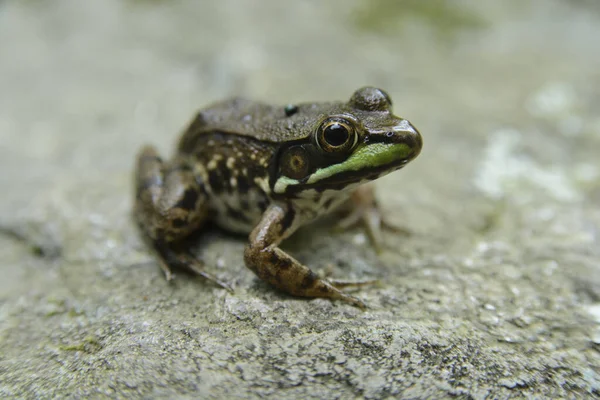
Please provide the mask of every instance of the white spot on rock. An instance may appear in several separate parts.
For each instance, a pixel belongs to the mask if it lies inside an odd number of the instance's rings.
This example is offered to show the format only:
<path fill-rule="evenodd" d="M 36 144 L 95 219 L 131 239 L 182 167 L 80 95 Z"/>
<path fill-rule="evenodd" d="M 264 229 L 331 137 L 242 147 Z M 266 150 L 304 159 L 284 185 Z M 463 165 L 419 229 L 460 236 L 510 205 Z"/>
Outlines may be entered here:
<path fill-rule="evenodd" d="M 524 196 L 526 201 L 533 193 L 526 188 L 541 189 L 557 200 L 564 201 L 576 201 L 582 197 L 569 180 L 564 170 L 554 166 L 545 168 L 539 165 L 528 156 L 519 153 L 519 146 L 522 140 L 520 132 L 509 129 L 504 129 L 493 133 L 486 149 L 474 183 L 485 194 L 493 198 L 501 198 L 507 196 L 520 196 L 522 201 Z"/>
<path fill-rule="evenodd" d="M 359 234 L 354 235 L 353 239 L 353 243 L 356 245 L 364 245 L 366 242 L 366 238 L 365 234 L 361 233 L 357 233 Z"/>
<path fill-rule="evenodd" d="M 575 107 L 577 97 L 574 88 L 566 83 L 558 82 L 553 82 L 544 86 L 528 100 L 526 106 L 529 112 L 537 116 L 555 116 L 559 114 L 563 114 Z"/>

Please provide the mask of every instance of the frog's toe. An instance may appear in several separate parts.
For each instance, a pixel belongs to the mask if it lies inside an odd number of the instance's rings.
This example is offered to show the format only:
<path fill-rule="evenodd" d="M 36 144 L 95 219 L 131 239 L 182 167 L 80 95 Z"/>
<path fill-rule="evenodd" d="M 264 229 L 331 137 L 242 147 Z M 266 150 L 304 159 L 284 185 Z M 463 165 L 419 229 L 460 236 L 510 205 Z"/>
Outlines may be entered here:
<path fill-rule="evenodd" d="M 172 272 L 171 269 L 165 261 L 161 259 L 159 259 L 159 265 L 165 276 L 165 278 L 168 282 L 173 280 L 175 276 Z"/>
<path fill-rule="evenodd" d="M 362 220 L 362 210 L 355 209 L 350 212 L 336 223 L 333 230 L 340 231 L 344 231 L 355 227 L 361 224 Z"/>
<path fill-rule="evenodd" d="M 221 287 L 231 293 L 235 293 L 234 292 L 233 288 L 227 283 L 221 280 L 214 275 L 204 270 L 204 265 L 198 260 L 192 257 L 186 257 L 187 264 L 187 268 L 196 274 L 199 275 Z"/>
<path fill-rule="evenodd" d="M 342 300 L 355 306 L 363 310 L 364 311 L 367 307 L 365 303 L 360 299 L 356 297 L 346 294 L 342 294 L 344 295 L 338 299 Z"/>
<path fill-rule="evenodd" d="M 407 236 L 411 236 L 411 231 L 403 227 L 390 222 L 390 221 L 385 218 L 381 218 L 381 229 L 387 231 L 392 232 L 396 234 Z"/>
<path fill-rule="evenodd" d="M 380 285 L 381 281 L 377 279 L 370 279 L 355 281 L 348 280 L 332 279 L 327 278 L 327 281 L 333 286 L 339 289 L 350 287 L 357 287 L 375 285 Z"/>

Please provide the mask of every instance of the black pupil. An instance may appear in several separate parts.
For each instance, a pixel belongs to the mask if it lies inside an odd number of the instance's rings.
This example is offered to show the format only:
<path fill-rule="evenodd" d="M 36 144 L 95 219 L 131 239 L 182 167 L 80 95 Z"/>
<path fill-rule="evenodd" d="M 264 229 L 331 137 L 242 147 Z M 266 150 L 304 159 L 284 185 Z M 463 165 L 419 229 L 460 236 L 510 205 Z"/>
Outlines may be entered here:
<path fill-rule="evenodd" d="M 327 126 L 324 132 L 324 138 L 326 142 L 330 145 L 334 147 L 340 146 L 346 143 L 348 139 L 349 135 L 347 128 L 342 125 L 338 123 L 334 123 L 328 126 Z"/>

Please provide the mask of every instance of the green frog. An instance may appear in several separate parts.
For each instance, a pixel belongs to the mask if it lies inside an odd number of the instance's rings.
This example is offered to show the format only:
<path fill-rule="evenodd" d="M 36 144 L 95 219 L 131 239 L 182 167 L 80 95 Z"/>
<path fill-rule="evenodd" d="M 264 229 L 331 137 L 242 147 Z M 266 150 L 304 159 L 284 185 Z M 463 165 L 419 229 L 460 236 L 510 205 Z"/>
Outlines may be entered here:
<path fill-rule="evenodd" d="M 355 91 L 348 102 L 307 103 L 279 106 L 238 98 L 217 103 L 198 112 L 181 137 L 175 155 L 165 162 L 153 147 L 145 146 L 138 155 L 135 176 L 136 193 L 135 214 L 138 223 L 156 251 L 167 279 L 171 279 L 173 266 L 187 268 L 225 288 L 230 286 L 205 270 L 202 262 L 191 255 L 185 239 L 211 222 L 228 231 L 250 235 L 244 253 L 245 265 L 264 281 L 292 295 L 343 300 L 364 309 L 363 301 L 340 290 L 353 283 L 323 278 L 282 250 L 279 245 L 301 226 L 335 210 L 350 205 L 350 212 L 341 222 L 342 227 L 363 221 L 376 242 L 383 224 L 370 186 L 364 184 L 403 167 L 421 152 L 422 137 L 409 121 L 393 115 L 391 98 L 384 90 L 365 86 Z"/>

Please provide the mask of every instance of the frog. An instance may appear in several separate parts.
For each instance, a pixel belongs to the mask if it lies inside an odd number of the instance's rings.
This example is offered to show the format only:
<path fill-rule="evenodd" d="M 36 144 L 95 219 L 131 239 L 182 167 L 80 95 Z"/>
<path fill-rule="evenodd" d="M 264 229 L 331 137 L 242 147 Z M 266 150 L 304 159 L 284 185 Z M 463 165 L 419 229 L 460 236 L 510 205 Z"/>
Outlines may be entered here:
<path fill-rule="evenodd" d="M 360 285 L 363 281 L 334 280 L 318 274 L 282 249 L 281 244 L 299 228 L 343 208 L 348 212 L 339 222 L 348 227 L 358 222 L 363 223 L 376 239 L 385 225 L 370 182 L 403 167 L 420 154 L 423 143 L 421 134 L 408 120 L 393 114 L 391 97 L 383 89 L 367 86 L 355 91 L 347 101 L 316 102 L 278 105 L 237 97 L 215 103 L 197 112 L 180 137 L 174 155 L 169 159 L 162 159 L 154 146 L 146 145 L 138 152 L 135 169 L 135 219 L 158 258 L 167 280 L 173 279 L 172 268 L 185 268 L 230 291 L 230 286 L 206 270 L 204 263 L 192 254 L 189 238 L 212 224 L 235 234 L 248 235 L 243 256 L 244 263 L 257 277 L 282 291 L 294 296 L 339 300 L 364 309 L 366 302 L 344 291 L 347 286 Z"/>

